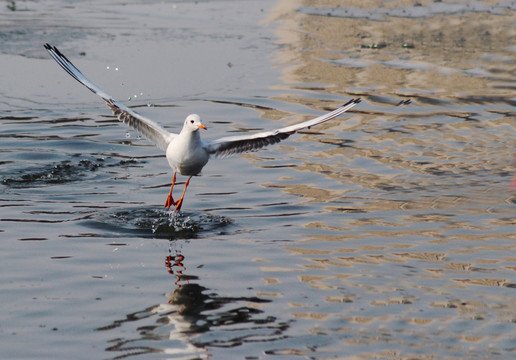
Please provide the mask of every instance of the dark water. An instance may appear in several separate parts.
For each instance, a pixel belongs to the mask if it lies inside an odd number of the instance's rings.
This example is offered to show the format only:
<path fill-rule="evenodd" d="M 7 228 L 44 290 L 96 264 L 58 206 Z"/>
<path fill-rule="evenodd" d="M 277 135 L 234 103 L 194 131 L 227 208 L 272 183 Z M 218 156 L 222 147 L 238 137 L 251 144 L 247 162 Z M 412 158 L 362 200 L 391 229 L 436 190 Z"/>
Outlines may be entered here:
<path fill-rule="evenodd" d="M 2 241 L 0 283 L 0 349 L 5 359 L 177 359 L 181 358 L 246 359 L 369 359 L 508 359 L 516 356 L 516 249 L 515 190 L 509 187 L 515 173 L 515 2 L 442 4 L 422 2 L 419 7 L 391 1 L 379 10 L 365 1 L 361 8 L 324 8 L 316 4 L 296 8 L 276 1 L 120 2 L 7 1 L 0 6 L 0 95 L 0 237 Z M 85 74 L 109 93 L 172 131 L 178 131 L 186 114 L 200 113 L 209 129 L 203 136 L 213 139 L 230 134 L 277 127 L 316 116 L 358 95 L 364 101 L 347 115 L 263 151 L 209 162 L 202 176 L 192 179 L 181 214 L 171 215 L 162 207 L 171 182 L 171 172 L 162 153 L 139 135 L 119 124 L 102 102 L 63 72 L 43 50 L 45 41 L 58 46 Z"/>

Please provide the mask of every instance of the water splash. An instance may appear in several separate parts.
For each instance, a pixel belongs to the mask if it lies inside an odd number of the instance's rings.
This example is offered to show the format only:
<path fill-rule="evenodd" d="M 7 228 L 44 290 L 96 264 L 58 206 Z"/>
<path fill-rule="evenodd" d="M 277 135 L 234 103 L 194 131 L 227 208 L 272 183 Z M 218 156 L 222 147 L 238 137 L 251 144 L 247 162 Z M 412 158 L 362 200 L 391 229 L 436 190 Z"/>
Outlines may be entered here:
<path fill-rule="evenodd" d="M 39 186 L 45 186 L 51 184 L 61 184 L 84 180 L 84 176 L 96 172 L 99 168 L 106 167 L 125 167 L 133 165 L 138 162 L 133 159 L 114 161 L 110 158 L 98 157 L 89 157 L 84 159 L 72 160 L 65 160 L 58 163 L 46 164 L 39 166 L 29 167 L 21 169 L 12 174 L 0 175 L 2 184 L 14 188 L 23 188 Z"/>
<path fill-rule="evenodd" d="M 130 235 L 137 237 L 148 237 L 172 240 L 179 239 L 189 239 L 194 238 L 202 234 L 215 232 L 232 224 L 231 219 L 223 216 L 199 212 L 174 212 L 170 213 L 166 210 L 159 208 L 125 208 L 116 210 L 112 213 L 106 213 L 97 215 L 94 221 L 90 219 L 83 222 L 84 226 L 109 232 L 110 236 L 123 234 L 124 238 Z"/>
<path fill-rule="evenodd" d="M 166 237 L 173 236 L 173 238 L 182 237 L 193 237 L 198 233 L 202 231 L 214 231 L 214 230 L 231 224 L 231 220 L 225 217 L 211 214 L 184 212 L 174 212 L 169 213 L 168 219 L 165 221 L 161 219 L 155 222 L 152 227 L 152 232 L 159 237 Z"/>

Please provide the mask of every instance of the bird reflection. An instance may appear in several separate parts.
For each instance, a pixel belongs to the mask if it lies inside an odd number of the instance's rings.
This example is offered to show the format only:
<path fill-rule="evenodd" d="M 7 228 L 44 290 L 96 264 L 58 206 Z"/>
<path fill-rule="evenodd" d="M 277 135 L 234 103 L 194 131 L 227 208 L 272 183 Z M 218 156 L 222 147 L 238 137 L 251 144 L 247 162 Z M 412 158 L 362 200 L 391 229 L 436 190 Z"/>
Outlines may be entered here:
<path fill-rule="evenodd" d="M 182 246 L 186 240 L 172 240 L 164 260 L 167 273 L 173 277 L 172 288 L 166 295 L 167 300 L 143 310 L 125 315 L 125 319 L 114 321 L 110 324 L 97 329 L 97 331 L 112 331 L 114 336 L 105 351 L 117 353 L 112 359 L 118 359 L 152 353 L 161 353 L 172 355 L 205 359 L 211 357 L 210 348 L 214 348 L 240 346 L 243 342 L 263 341 L 264 337 L 273 341 L 284 336 L 283 334 L 289 327 L 288 323 L 278 322 L 274 316 L 266 316 L 260 305 L 271 301 L 258 297 L 230 297 L 220 296 L 212 290 L 199 284 L 199 277 L 187 273 L 187 256 L 183 255 Z M 123 331 L 114 330 L 123 327 Z M 128 339 L 126 334 L 132 334 Z M 149 325 L 149 320 L 154 323 Z"/>
<path fill-rule="evenodd" d="M 184 280 L 189 284 L 188 279 L 183 273 L 186 269 L 183 263 L 184 257 L 176 247 L 173 252 L 172 248 L 178 243 L 175 241 L 170 241 L 169 250 L 169 254 L 165 260 L 165 265 L 168 269 L 168 273 L 174 276 L 176 280 L 175 279 L 174 285 L 179 289 L 182 285 L 181 281 Z"/>

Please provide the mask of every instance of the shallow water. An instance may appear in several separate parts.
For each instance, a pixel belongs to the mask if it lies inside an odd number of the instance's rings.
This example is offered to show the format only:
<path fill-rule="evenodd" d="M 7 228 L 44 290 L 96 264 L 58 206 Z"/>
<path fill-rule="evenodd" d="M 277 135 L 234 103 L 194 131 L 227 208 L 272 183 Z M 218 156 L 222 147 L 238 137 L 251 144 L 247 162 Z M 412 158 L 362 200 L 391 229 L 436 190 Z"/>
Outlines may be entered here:
<path fill-rule="evenodd" d="M 7 2 L 0 10 L 1 27 L 0 200 L 1 276 L 0 345 L 3 357 L 11 359 L 90 359 L 263 358 L 506 359 L 516 355 L 516 249 L 515 190 L 510 188 L 515 168 L 514 62 L 516 38 L 514 2 L 419 2 L 417 6 L 401 1 L 378 6 L 368 0 L 346 9 L 315 3 L 255 1 L 142 2 L 132 1 L 103 3 L 51 1 Z M 278 127 L 321 114 L 355 96 L 364 100 L 348 114 L 263 151 L 210 162 L 201 177 L 193 178 L 181 214 L 170 214 L 162 207 L 171 181 L 170 169 L 160 151 L 112 117 L 103 102 L 64 73 L 42 49 L 45 41 L 56 45 L 90 78 L 109 93 L 172 131 L 178 131 L 186 114 L 200 113 L 208 127 L 205 138 Z"/>

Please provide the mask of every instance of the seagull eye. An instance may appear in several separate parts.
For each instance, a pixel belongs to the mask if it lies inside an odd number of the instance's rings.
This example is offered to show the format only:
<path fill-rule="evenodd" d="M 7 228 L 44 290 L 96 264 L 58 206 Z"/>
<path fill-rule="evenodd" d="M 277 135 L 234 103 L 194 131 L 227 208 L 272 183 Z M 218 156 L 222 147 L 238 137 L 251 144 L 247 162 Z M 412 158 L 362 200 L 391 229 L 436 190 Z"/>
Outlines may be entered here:
<path fill-rule="evenodd" d="M 190 120 L 190 124 L 191 122 L 193 125 L 194 121 L 195 120 Z"/>

